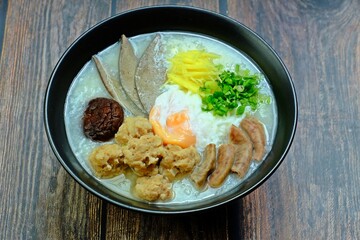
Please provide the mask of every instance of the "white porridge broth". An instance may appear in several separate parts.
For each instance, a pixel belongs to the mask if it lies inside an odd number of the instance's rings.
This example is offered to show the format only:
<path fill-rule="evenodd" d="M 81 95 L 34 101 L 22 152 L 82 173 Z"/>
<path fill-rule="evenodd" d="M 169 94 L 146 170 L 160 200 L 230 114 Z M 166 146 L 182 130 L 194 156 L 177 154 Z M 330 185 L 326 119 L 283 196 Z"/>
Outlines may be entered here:
<path fill-rule="evenodd" d="M 103 84 L 96 67 L 93 61 L 89 61 L 84 66 L 73 81 L 67 96 L 65 106 L 65 121 L 66 131 L 69 143 L 74 154 L 85 170 L 92 174 L 91 168 L 88 162 L 88 156 L 95 147 L 105 144 L 113 142 L 113 140 L 103 143 L 94 141 L 86 137 L 83 132 L 82 119 L 85 110 L 90 100 L 99 97 L 111 98 Z M 168 59 L 180 51 L 196 49 L 204 49 L 209 52 L 219 54 L 220 58 L 216 59 L 216 63 L 221 64 L 228 70 L 234 70 L 236 63 L 248 69 L 253 73 L 261 73 L 260 69 L 242 53 L 227 45 L 214 39 L 201 35 L 182 32 L 161 32 L 162 41 L 165 45 L 165 58 Z M 245 177 L 241 179 L 235 174 L 229 174 L 222 186 L 218 188 L 205 187 L 205 189 L 200 191 L 195 187 L 189 178 L 184 178 L 173 183 L 173 188 L 174 196 L 171 201 L 163 202 L 154 202 L 157 204 L 180 204 L 199 201 L 210 198 L 228 191 L 237 186 L 245 179 L 254 172 L 261 162 L 259 163 L 252 161 L 249 169 Z M 275 136 L 277 125 L 277 112 L 275 99 L 266 78 L 262 77 L 260 84 L 260 92 L 268 95 L 272 98 L 270 104 L 260 104 L 256 111 L 250 113 L 255 116 L 265 125 L 266 139 L 266 150 L 265 157 L 272 147 L 272 143 Z M 119 194 L 129 198 L 138 199 L 132 195 L 132 181 L 123 175 L 108 179 L 99 179 L 92 175 L 106 187 Z M 111 70 L 110 74 L 116 77 L 119 73 L 118 68 L 118 61 L 121 42 L 117 42 L 97 54 L 104 64 Z M 133 45 L 136 55 L 139 59 L 156 33 L 150 34 L 140 35 L 129 38 L 130 43 Z M 244 116 L 232 116 L 228 123 L 233 123 L 238 125 Z M 219 137 L 217 146 L 227 139 Z M 132 115 L 124 109 L 125 113 L 125 117 Z M 211 128 L 212 123 L 207 121 L 208 126 Z M 203 149 L 198 149 L 200 153 Z"/>

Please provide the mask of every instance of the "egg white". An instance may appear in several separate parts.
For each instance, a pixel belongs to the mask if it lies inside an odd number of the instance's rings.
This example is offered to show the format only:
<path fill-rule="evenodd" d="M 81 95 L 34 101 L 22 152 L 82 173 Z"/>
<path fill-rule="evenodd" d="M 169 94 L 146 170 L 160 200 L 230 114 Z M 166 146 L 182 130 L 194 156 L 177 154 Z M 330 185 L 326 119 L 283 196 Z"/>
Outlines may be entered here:
<path fill-rule="evenodd" d="M 181 90 L 177 85 L 165 85 L 163 93 L 157 97 L 154 106 L 160 109 L 160 113 L 159 122 L 164 129 L 166 125 L 166 120 L 169 115 L 186 110 L 189 117 L 190 129 L 196 137 L 196 142 L 195 146 L 200 154 L 202 153 L 207 144 L 213 143 L 218 146 L 223 143 L 228 142 L 229 135 L 229 131 L 231 124 L 238 126 L 242 118 L 243 117 L 233 116 L 221 117 L 215 116 L 210 112 L 205 112 L 201 110 L 202 101 L 199 95 Z"/>

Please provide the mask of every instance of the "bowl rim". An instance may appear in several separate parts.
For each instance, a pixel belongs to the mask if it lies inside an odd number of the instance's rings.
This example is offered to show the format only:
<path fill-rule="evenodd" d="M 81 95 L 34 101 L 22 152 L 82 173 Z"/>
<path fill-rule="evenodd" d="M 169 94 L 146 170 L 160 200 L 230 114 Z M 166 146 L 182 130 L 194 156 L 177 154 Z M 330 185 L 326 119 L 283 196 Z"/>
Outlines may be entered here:
<path fill-rule="evenodd" d="M 47 137 L 52 150 L 57 159 L 71 177 L 84 188 L 99 198 L 118 206 L 131 210 L 148 213 L 163 214 L 175 214 L 199 212 L 223 205 L 237 199 L 242 198 L 253 191 L 261 185 L 273 174 L 283 161 L 287 154 L 294 140 L 298 119 L 298 102 L 294 84 L 288 70 L 282 60 L 272 47 L 259 35 L 254 31 L 240 22 L 230 17 L 220 13 L 197 7 L 190 6 L 168 5 L 159 5 L 157 6 L 153 6 L 141 7 L 121 12 L 109 17 L 105 18 L 86 30 L 75 39 L 66 49 L 57 62 L 53 70 L 49 79 L 44 100 L 44 123 Z M 152 10 L 154 9 L 182 9 L 186 11 L 190 10 L 200 12 L 203 14 L 210 14 L 216 17 L 232 23 L 246 30 L 252 35 L 262 42 L 265 46 L 274 56 L 280 64 L 286 75 L 289 82 L 294 103 L 294 113 L 291 132 L 289 140 L 279 159 L 271 170 L 252 186 L 240 194 L 236 194 L 231 197 L 219 202 L 213 204 L 191 209 L 174 210 L 148 209 L 141 208 L 122 203 L 100 193 L 86 184 L 76 173 L 71 170 L 59 152 L 51 134 L 48 111 L 49 106 L 48 102 L 51 92 L 50 90 L 54 80 L 55 76 L 58 71 L 60 66 L 73 47 L 85 36 L 90 32 L 108 22 L 119 17 L 137 12 Z"/>

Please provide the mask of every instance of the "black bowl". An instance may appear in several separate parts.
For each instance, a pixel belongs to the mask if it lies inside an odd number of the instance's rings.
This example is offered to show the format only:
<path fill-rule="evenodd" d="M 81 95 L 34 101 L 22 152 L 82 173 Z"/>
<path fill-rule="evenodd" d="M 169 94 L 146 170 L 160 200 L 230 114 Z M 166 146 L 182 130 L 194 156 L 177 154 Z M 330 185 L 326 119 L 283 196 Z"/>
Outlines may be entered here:
<path fill-rule="evenodd" d="M 200 211 L 224 204 L 232 200 L 245 196 L 265 181 L 278 167 L 287 153 L 294 137 L 297 121 L 297 101 L 294 86 L 287 70 L 280 58 L 275 52 L 264 40 L 251 30 L 242 24 L 228 17 L 212 12 L 191 7 L 167 6 L 150 7 L 124 12 L 109 18 L 99 23 L 84 33 L 63 54 L 52 73 L 47 89 L 45 99 L 45 126 L 50 144 L 56 156 L 62 165 L 73 178 L 85 188 L 97 196 L 119 206 L 134 210 L 155 213 L 180 213 Z M 111 191 L 95 180 L 93 176 L 86 172 L 77 160 L 70 147 L 65 130 L 64 115 L 64 106 L 67 93 L 73 80 L 85 63 L 89 61 L 93 55 L 119 40 L 120 36 L 124 34 L 129 37 L 140 34 L 149 33 L 158 31 L 180 31 L 198 33 L 217 39 L 245 53 L 260 67 L 267 78 L 273 90 L 276 99 L 278 114 L 277 130 L 272 149 L 258 169 L 238 187 L 218 197 L 190 204 L 174 205 L 161 205 L 151 204 L 126 198 Z"/>

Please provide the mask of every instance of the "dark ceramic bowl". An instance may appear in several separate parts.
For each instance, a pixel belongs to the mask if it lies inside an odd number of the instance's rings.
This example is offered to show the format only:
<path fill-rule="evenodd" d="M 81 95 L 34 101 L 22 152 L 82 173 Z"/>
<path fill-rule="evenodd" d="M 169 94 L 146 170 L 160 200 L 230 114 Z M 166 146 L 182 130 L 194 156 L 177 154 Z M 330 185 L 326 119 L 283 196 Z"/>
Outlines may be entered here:
<path fill-rule="evenodd" d="M 56 156 L 62 165 L 71 176 L 85 188 L 97 196 L 116 205 L 130 209 L 153 213 L 182 213 L 200 211 L 218 206 L 244 196 L 262 184 L 277 168 L 283 160 L 289 149 L 294 136 L 297 122 L 297 101 L 294 87 L 288 71 L 279 57 L 274 51 L 264 40 L 251 30 L 237 21 L 222 15 L 208 11 L 190 7 L 163 6 L 138 9 L 125 12 L 109 18 L 99 23 L 80 36 L 65 52 L 54 69 L 49 82 L 45 98 L 45 126 L 50 144 Z M 86 172 L 77 160 L 70 147 L 65 130 L 64 115 L 64 106 L 67 93 L 73 80 L 85 63 L 89 61 L 93 55 L 119 40 L 120 36 L 124 34 L 129 37 L 140 34 L 158 31 L 183 31 L 203 34 L 222 41 L 247 54 L 263 71 L 271 85 L 277 102 L 278 118 L 277 130 L 272 149 L 258 169 L 238 187 L 218 197 L 190 204 L 174 205 L 163 205 L 149 204 L 124 197 L 113 192 L 102 185 L 91 175 Z"/>

